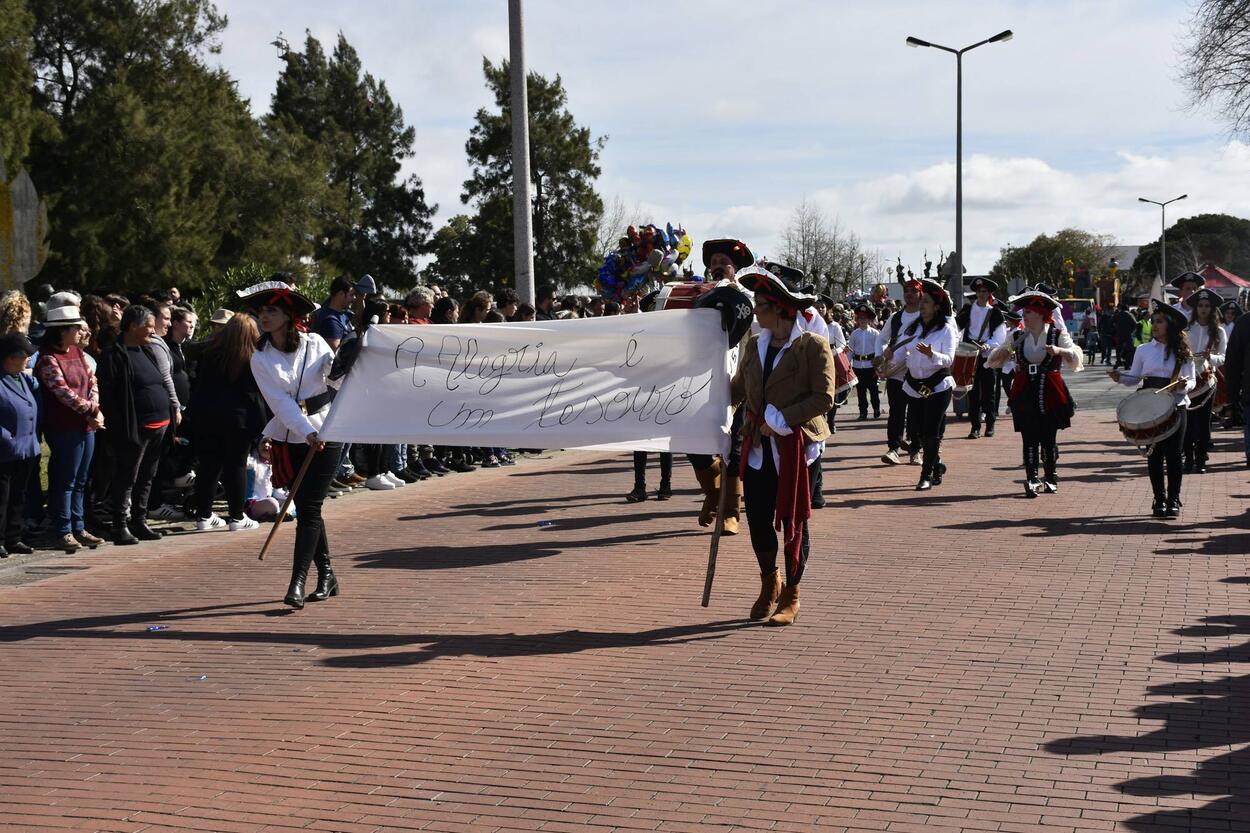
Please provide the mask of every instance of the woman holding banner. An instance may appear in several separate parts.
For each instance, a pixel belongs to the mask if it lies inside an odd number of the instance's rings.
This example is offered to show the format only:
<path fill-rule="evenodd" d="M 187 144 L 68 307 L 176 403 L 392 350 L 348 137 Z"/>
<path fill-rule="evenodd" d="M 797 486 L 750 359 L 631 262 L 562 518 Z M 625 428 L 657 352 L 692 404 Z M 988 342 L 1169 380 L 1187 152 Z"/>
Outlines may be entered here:
<path fill-rule="evenodd" d="M 264 436 L 269 443 L 274 486 L 287 489 L 295 487 L 296 529 L 292 577 L 283 603 L 300 610 L 307 601 L 321 601 L 339 593 L 339 584 L 331 568 L 328 545 L 321 509 L 341 456 L 340 444 L 324 442 L 317 436 L 332 399 L 328 384 L 335 353 L 319 335 L 306 331 L 305 318 L 315 310 L 312 302 L 283 280 L 275 279 L 238 291 L 243 305 L 257 312 L 261 338 L 250 362 L 256 383 L 274 416 L 264 428 Z M 305 584 L 309 567 L 315 562 L 319 579 L 315 591 L 305 597 Z M 293 482 L 310 454 L 314 456 L 298 485 Z"/>
<path fill-rule="evenodd" d="M 802 311 L 815 303 L 816 297 L 793 293 L 779 277 L 756 266 L 737 273 L 738 282 L 754 295 L 754 310 L 762 332 L 746 341 L 731 386 L 731 402 L 745 406 L 740 467 L 749 533 L 761 572 L 761 592 L 750 612 L 751 620 L 769 619 L 769 625 L 790 625 L 796 620 L 799 608 L 799 586 L 811 546 L 807 522 L 811 512 L 807 466 L 822 453 L 823 444 L 830 434 L 826 415 L 831 408 L 836 388 L 833 357 L 827 340 L 804 331 L 796 322 Z M 785 582 L 782 586 L 777 564 L 779 544 L 776 529 L 783 530 Z"/>

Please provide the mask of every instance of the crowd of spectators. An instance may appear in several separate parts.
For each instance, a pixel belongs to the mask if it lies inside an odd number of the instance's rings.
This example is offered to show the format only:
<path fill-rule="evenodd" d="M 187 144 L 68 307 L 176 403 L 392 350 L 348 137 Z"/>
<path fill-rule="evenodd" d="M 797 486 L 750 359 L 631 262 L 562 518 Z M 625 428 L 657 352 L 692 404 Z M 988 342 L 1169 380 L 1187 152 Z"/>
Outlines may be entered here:
<path fill-rule="evenodd" d="M 12 289 L 0 295 L 0 513 L 0 558 L 34 551 L 32 543 L 73 552 L 107 542 L 125 546 L 159 538 L 176 523 L 193 523 L 196 530 L 248 530 L 277 516 L 286 494 L 271 487 L 266 445 L 260 435 L 269 415 L 250 366 L 260 335 L 253 315 L 224 308 L 214 311 L 204 327 L 176 287 L 139 294 L 81 295 L 43 285 L 26 294 Z M 461 303 L 435 285 L 417 287 L 400 298 L 385 298 L 371 276 L 355 281 L 337 277 L 307 325 L 335 349 L 369 324 L 490 323 L 591 317 L 637 311 L 637 300 L 621 305 L 594 297 L 558 296 L 553 286 L 539 287 L 535 306 L 523 303 L 515 291 L 475 292 Z M 390 490 L 428 479 L 516 464 L 516 451 L 498 448 L 345 444 L 331 493 L 334 498 L 355 489 Z"/>

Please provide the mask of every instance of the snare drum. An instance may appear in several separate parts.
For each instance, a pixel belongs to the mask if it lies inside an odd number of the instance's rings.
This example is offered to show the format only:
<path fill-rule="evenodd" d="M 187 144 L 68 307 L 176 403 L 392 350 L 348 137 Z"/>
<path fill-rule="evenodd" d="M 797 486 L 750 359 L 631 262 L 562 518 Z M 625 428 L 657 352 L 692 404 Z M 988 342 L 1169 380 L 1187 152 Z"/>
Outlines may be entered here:
<path fill-rule="evenodd" d="M 957 345 L 951 371 L 955 388 L 962 391 L 969 390 L 975 382 L 977 367 L 977 361 L 981 351 L 977 345 L 966 342 L 961 342 Z"/>
<path fill-rule="evenodd" d="M 857 384 L 858 380 L 852 369 L 849 355 L 846 351 L 837 353 L 834 357 L 835 383 L 835 393 L 839 395 L 849 390 Z"/>
<path fill-rule="evenodd" d="M 1215 390 L 1213 402 L 1213 410 L 1218 412 L 1228 404 L 1227 395 L 1227 386 L 1223 366 L 1215 370 Z"/>
<path fill-rule="evenodd" d="M 695 301 L 704 294 L 714 288 L 715 284 L 702 282 L 671 282 L 663 285 L 660 289 L 655 302 L 654 309 L 688 309 L 693 308 Z"/>
<path fill-rule="evenodd" d="M 1160 394 L 1152 390 L 1142 390 L 1130 394 L 1118 404 L 1116 414 L 1120 429 L 1125 438 L 1145 452 L 1151 446 L 1166 439 L 1176 432 L 1179 426 L 1181 414 L 1171 394 Z"/>

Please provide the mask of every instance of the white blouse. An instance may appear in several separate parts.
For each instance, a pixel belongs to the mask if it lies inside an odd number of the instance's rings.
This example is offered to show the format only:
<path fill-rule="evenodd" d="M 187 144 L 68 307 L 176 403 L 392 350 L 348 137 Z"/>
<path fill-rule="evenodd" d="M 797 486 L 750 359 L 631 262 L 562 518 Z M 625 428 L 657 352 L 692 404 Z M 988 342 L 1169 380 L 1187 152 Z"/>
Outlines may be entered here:
<path fill-rule="evenodd" d="M 873 357 L 876 353 L 879 334 L 878 330 L 870 326 L 866 328 L 856 327 L 851 333 L 849 340 L 851 356 L 851 364 L 853 368 L 865 369 L 873 367 Z M 854 358 L 859 355 L 866 355 L 870 357 L 866 360 Z"/>
<path fill-rule="evenodd" d="M 990 332 L 983 332 L 986 325 L 986 319 L 989 315 L 992 308 L 988 306 L 983 306 L 979 303 L 972 303 L 969 313 L 969 326 L 966 333 L 968 339 L 986 343 L 992 351 L 1003 343 L 1008 335 L 1005 325 L 1001 324 Z"/>
<path fill-rule="evenodd" d="M 1187 331 L 1191 349 L 1195 357 L 1209 352 L 1208 359 L 1211 369 L 1219 368 L 1224 364 L 1228 345 L 1228 335 L 1222 325 L 1217 327 L 1216 343 L 1212 345 L 1207 327 L 1195 323 L 1190 325 Z"/>
<path fill-rule="evenodd" d="M 1145 377 L 1158 377 L 1171 378 L 1176 368 L 1176 357 L 1172 355 L 1165 356 L 1166 346 L 1155 339 L 1136 348 L 1130 370 L 1120 374 L 1119 383 L 1135 387 Z M 1180 366 L 1180 378 L 1184 380 L 1183 384 L 1172 389 L 1176 406 L 1184 406 L 1189 404 L 1188 392 L 1195 388 L 1195 374 L 1194 363 L 1192 358 Z"/>
<path fill-rule="evenodd" d="M 300 402 L 323 393 L 331 386 L 327 381 L 334 354 L 322 337 L 314 333 L 303 333 L 296 351 L 289 353 L 281 351 L 268 342 L 252 356 L 251 367 L 258 386 L 274 416 L 264 428 L 264 436 L 278 441 L 299 443 L 305 441 L 308 434 L 319 431 L 329 408 L 328 403 L 316 412 L 305 415 L 301 409 Z"/>
<path fill-rule="evenodd" d="M 906 367 L 908 375 L 918 380 L 931 376 L 944 368 L 949 368 L 953 363 L 956 346 L 961 338 L 953 318 L 948 318 L 945 327 L 922 336 L 923 321 L 917 321 L 916 338 L 906 346 Z M 952 388 L 954 384 L 953 378 L 947 375 L 931 390 L 935 393 Z M 920 398 L 921 394 L 904 381 L 903 389 L 909 396 Z M 932 356 L 925 356 L 917 347 L 922 343 L 927 344 L 932 350 Z"/>
<path fill-rule="evenodd" d="M 909 325 L 919 317 L 919 311 L 909 312 L 905 310 L 901 310 L 893 314 L 900 316 L 898 335 L 895 340 L 896 354 L 900 349 L 905 352 L 906 345 L 899 347 L 897 346 L 908 339 L 906 332 Z M 892 329 L 890 323 L 891 318 L 887 318 L 880 332 L 875 354 L 879 357 L 884 357 L 884 350 L 890 346 L 890 336 Z M 902 380 L 905 374 L 905 368 L 888 378 Z"/>
<path fill-rule="evenodd" d="M 1010 363 L 1012 373 L 1018 365 L 1039 364 L 1045 359 L 1048 334 L 1052 325 L 1044 325 L 1039 335 L 1035 335 L 1026 329 L 1012 332 L 1003 344 L 993 350 L 986 363 L 989 368 L 1005 368 Z M 1074 372 L 1083 370 L 1083 352 L 1076 347 L 1068 331 L 1055 327 L 1058 333 L 1055 346 L 1061 358 L 1064 367 Z"/>

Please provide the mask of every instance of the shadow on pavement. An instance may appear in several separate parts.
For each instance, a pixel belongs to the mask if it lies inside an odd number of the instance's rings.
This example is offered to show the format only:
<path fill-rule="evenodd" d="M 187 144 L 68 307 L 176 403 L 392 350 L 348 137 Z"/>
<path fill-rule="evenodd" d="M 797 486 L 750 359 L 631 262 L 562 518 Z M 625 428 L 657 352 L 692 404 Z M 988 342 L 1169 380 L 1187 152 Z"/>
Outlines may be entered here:
<path fill-rule="evenodd" d="M 636 648 L 657 645 L 675 645 L 723 638 L 733 632 L 746 628 L 760 627 L 759 623 L 742 620 L 727 620 L 718 622 L 666 627 L 637 632 L 613 632 L 573 630 L 533 634 L 478 634 L 411 637 L 406 644 L 427 643 L 419 650 L 370 654 L 353 654 L 326 658 L 321 662 L 324 666 L 339 668 L 380 668 L 417 665 L 444 656 L 470 656 L 492 658 L 568 654 L 591 650 L 618 648 Z"/>
<path fill-rule="evenodd" d="M 640 544 L 678 538 L 707 535 L 707 530 L 683 530 L 685 531 L 652 532 L 612 537 L 598 537 L 586 540 L 568 541 L 556 538 L 512 541 L 505 546 L 498 543 L 457 547 L 436 545 L 365 553 L 351 558 L 357 566 L 368 568 L 426 570 L 460 569 L 510 563 L 548 557 L 572 550 L 608 548 L 624 544 Z M 554 534 L 562 529 L 576 529 L 575 524 L 580 522 L 583 528 L 592 525 L 593 519 L 572 519 L 567 522 L 558 520 L 550 532 L 532 526 L 535 536 Z"/>
<path fill-rule="evenodd" d="M 1135 708 L 1134 715 L 1141 720 L 1165 723 L 1161 728 L 1138 736 L 1093 736 L 1062 738 L 1044 744 L 1046 751 L 1056 755 L 1080 756 L 1127 752 L 1151 754 L 1219 748 L 1250 743 L 1250 675 L 1211 680 L 1174 682 L 1148 688 L 1151 698 L 1175 698 L 1165 703 L 1152 702 Z M 1185 809 L 1161 809 L 1120 822 L 1126 829 L 1142 831 L 1179 830 L 1250 830 L 1247 813 L 1250 802 L 1250 747 L 1243 748 L 1200 761 L 1191 774 L 1144 777 L 1121 782 L 1116 788 L 1127 795 L 1146 797 L 1217 796 L 1204 806 Z M 1181 628 L 1173 632 L 1184 637 L 1221 638 L 1250 635 L 1250 616 L 1213 616 L 1200 619 L 1202 624 Z M 1236 647 L 1160 655 L 1158 661 L 1184 664 L 1250 662 L 1250 643 Z M 1245 577 L 1231 577 L 1224 582 L 1244 583 Z"/>

